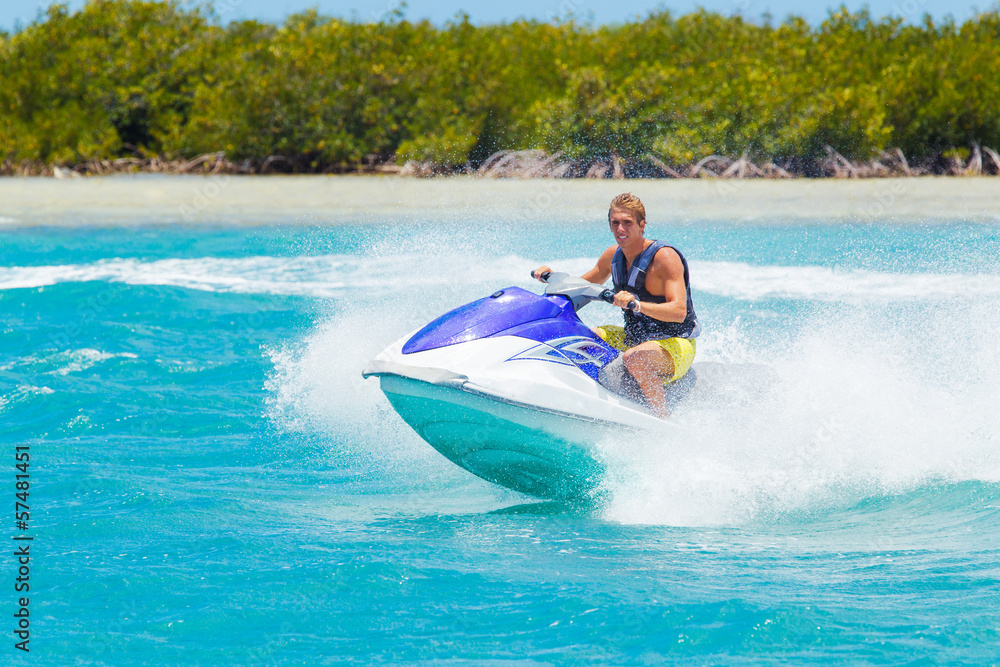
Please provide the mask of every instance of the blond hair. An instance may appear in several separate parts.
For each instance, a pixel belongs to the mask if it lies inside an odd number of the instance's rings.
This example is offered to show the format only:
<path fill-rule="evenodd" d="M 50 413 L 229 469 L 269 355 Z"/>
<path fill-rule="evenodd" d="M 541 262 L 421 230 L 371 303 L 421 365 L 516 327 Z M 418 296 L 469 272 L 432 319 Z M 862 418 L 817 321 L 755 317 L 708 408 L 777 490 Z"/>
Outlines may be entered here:
<path fill-rule="evenodd" d="M 641 224 L 645 222 L 645 209 L 639 198 L 628 192 L 619 195 L 612 200 L 610 204 L 608 216 L 610 220 L 613 210 L 618 209 L 622 209 L 627 210 L 633 213 L 637 224 Z"/>

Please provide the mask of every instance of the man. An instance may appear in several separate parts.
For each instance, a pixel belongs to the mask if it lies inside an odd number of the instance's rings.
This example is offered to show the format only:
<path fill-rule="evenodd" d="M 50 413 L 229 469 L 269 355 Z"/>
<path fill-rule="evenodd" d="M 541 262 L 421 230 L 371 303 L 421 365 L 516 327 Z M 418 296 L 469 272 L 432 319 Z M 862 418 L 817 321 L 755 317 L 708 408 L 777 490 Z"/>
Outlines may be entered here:
<path fill-rule="evenodd" d="M 636 381 L 652 411 L 663 419 L 668 414 L 663 385 L 678 380 L 688 371 L 696 353 L 695 338 L 701 330 L 692 303 L 687 262 L 679 250 L 655 240 L 643 238 L 646 221 L 644 205 L 629 192 L 614 198 L 609 207 L 609 224 L 616 243 L 602 253 L 595 266 L 581 277 L 594 284 L 602 284 L 611 276 L 615 291 L 614 304 L 624 310 L 625 328 L 606 324 L 594 331 L 610 345 L 623 351 L 624 364 Z M 543 265 L 532 273 L 537 278 L 551 268 Z M 635 311 L 627 309 L 631 301 L 638 305 Z"/>

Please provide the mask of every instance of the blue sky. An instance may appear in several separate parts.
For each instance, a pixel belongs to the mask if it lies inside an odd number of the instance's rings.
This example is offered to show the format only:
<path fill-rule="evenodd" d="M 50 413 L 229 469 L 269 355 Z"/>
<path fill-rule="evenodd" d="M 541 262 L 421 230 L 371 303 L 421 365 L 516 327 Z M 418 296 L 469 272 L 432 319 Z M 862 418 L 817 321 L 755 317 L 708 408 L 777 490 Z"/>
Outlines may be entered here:
<path fill-rule="evenodd" d="M 778 21 L 792 13 L 802 16 L 812 23 L 822 22 L 831 7 L 840 6 L 840 2 L 806 2 L 790 0 L 675 0 L 664 2 L 641 0 L 508 0 L 495 1 L 409 0 L 404 15 L 413 20 L 426 18 L 440 25 L 464 10 L 475 23 L 484 23 L 510 21 L 521 17 L 548 20 L 556 16 L 565 16 L 569 10 L 579 17 L 599 23 L 623 22 L 645 14 L 659 7 L 665 7 L 677 14 L 689 12 L 699 6 L 726 14 L 740 14 L 753 20 L 768 11 Z M 399 6 L 399 0 L 216 0 L 217 13 L 223 21 L 250 18 L 279 23 L 286 15 L 316 6 L 321 13 L 349 19 L 376 20 Z M 875 16 L 891 15 L 917 21 L 926 11 L 938 20 L 950 13 L 960 22 L 973 15 L 976 4 L 943 0 L 871 0 L 867 2 L 845 0 L 844 4 L 853 11 L 867 5 Z M 23 25 L 33 20 L 39 10 L 53 3 L 49 0 L 0 0 L 0 29 L 11 31 L 19 20 Z M 75 10 L 83 5 L 85 0 L 69 0 L 65 3 Z M 993 2 L 982 2 L 977 5 L 983 9 L 993 6 Z M 196 0 L 180 0 L 183 5 L 197 4 Z"/>

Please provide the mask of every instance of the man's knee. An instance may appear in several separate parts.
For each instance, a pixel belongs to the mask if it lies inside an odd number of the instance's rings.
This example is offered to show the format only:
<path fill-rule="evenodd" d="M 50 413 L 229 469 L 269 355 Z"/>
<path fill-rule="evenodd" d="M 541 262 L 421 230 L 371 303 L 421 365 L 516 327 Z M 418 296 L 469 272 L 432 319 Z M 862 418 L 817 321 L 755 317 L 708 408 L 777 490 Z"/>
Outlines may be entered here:
<path fill-rule="evenodd" d="M 638 346 L 628 350 L 623 353 L 623 361 L 627 369 L 634 374 L 636 370 L 646 370 L 650 365 L 652 361 L 652 355 L 650 350 L 641 348 L 643 346 Z"/>
<path fill-rule="evenodd" d="M 672 358 L 657 344 L 645 343 L 628 350 L 623 354 L 623 363 L 634 377 L 637 373 L 650 373 L 665 374 L 674 372 Z"/>

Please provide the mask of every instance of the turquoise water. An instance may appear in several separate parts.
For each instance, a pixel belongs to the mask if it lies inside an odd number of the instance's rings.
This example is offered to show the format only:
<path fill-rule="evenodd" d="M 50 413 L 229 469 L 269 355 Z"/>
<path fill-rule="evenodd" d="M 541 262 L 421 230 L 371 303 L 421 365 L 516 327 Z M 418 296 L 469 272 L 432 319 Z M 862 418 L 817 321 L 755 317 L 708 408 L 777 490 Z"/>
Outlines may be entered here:
<path fill-rule="evenodd" d="M 31 446 L 31 662 L 35 664 L 297 664 L 445 662 L 566 664 L 727 663 L 994 664 L 1000 661 L 1000 353 L 1000 225 L 938 224 L 932 216 L 906 224 L 725 224 L 694 219 L 648 231 L 681 247 L 691 260 L 694 295 L 707 332 L 698 344 L 700 360 L 766 362 L 779 380 L 772 388 L 723 406 L 699 405 L 676 411 L 676 434 L 659 441 L 606 442 L 609 470 L 599 505 L 574 507 L 535 501 L 477 479 L 446 461 L 405 427 L 361 368 L 379 349 L 446 310 L 509 284 L 531 286 L 526 273 L 542 261 L 581 272 L 609 241 L 598 211 L 594 223 L 426 220 L 368 216 L 337 226 L 143 225 L 130 227 L 10 225 L 0 233 L 0 417 L 8 480 L 13 480 L 15 446 Z M 3 558 L 6 655 L 12 655 L 15 563 Z M 583 312 L 588 322 L 615 321 L 613 309 L 595 304 Z"/>

